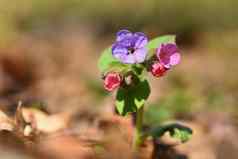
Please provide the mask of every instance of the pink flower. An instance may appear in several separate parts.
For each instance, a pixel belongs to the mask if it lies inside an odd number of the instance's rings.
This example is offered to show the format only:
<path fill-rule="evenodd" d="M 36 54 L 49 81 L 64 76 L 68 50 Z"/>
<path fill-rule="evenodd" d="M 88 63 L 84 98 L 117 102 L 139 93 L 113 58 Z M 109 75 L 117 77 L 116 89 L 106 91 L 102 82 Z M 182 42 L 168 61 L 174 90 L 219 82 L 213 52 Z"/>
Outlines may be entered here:
<path fill-rule="evenodd" d="M 153 76 L 158 77 L 160 77 L 164 75 L 168 69 L 158 62 L 153 64 L 152 64 L 151 68 L 151 72 Z"/>
<path fill-rule="evenodd" d="M 111 72 L 107 74 L 106 75 L 104 81 L 104 88 L 108 91 L 112 91 L 119 87 L 121 83 L 122 80 L 120 74 L 115 72 Z"/>
<path fill-rule="evenodd" d="M 175 65 L 177 65 L 180 61 L 181 57 L 177 47 L 176 44 L 170 43 L 166 44 L 161 44 L 159 48 L 157 48 L 157 52 L 156 53 L 157 57 L 162 65 L 168 69 Z"/>

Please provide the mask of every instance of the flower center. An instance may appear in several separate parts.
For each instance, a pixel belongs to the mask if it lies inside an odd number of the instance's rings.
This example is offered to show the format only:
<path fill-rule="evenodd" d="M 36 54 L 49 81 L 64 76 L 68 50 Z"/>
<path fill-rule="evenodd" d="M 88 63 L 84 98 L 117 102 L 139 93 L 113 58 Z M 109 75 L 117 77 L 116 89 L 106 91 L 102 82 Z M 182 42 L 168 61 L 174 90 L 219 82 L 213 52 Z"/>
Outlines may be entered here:
<path fill-rule="evenodd" d="M 135 51 L 135 49 L 133 48 L 129 48 L 128 50 L 128 54 L 133 54 Z"/>

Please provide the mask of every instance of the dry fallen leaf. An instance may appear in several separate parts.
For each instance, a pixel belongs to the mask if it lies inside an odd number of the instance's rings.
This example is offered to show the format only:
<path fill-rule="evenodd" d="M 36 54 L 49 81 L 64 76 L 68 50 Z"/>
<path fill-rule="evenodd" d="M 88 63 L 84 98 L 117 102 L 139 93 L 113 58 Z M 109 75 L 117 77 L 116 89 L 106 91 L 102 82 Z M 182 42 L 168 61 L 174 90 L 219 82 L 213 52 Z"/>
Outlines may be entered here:
<path fill-rule="evenodd" d="M 29 125 L 27 125 L 24 129 L 24 136 L 31 136 L 33 132 L 33 130 L 31 126 Z"/>
<path fill-rule="evenodd" d="M 82 159 L 90 159 L 94 158 L 94 152 L 92 148 L 86 145 L 89 145 L 83 141 L 79 140 L 79 139 L 72 136 L 64 135 L 60 135 L 58 136 L 53 136 L 42 139 L 38 146 L 39 146 L 40 155 L 41 154 L 42 154 L 46 156 L 55 158 L 60 159 L 77 159 L 75 158 Z"/>
<path fill-rule="evenodd" d="M 23 109 L 22 106 L 22 102 L 19 102 L 18 104 L 14 118 L 15 125 L 16 129 L 17 132 L 23 134 L 23 132 L 27 123 L 24 119 L 23 117 L 22 110 Z"/>
<path fill-rule="evenodd" d="M 30 123 L 33 129 L 45 133 L 50 133 L 58 131 L 66 128 L 68 124 L 69 120 L 69 116 L 68 115 L 63 113 L 61 114 L 49 115 L 46 113 L 40 110 L 33 108 L 22 108 L 22 114 L 24 119 L 26 123 Z"/>
<path fill-rule="evenodd" d="M 5 130 L 9 131 L 13 131 L 14 127 L 14 124 L 12 120 L 1 110 L 0 111 L 0 131 Z"/>

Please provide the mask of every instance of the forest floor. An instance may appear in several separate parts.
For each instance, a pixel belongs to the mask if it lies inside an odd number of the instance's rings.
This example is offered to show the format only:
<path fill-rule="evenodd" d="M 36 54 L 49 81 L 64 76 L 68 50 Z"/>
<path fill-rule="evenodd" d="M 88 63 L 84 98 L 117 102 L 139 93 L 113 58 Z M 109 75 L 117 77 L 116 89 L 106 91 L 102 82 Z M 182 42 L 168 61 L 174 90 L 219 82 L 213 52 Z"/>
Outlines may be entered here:
<path fill-rule="evenodd" d="M 31 159 L 36 158 L 43 159 L 60 159 L 89 158 L 110 159 L 133 158 L 130 149 L 133 127 L 130 116 L 120 117 L 115 113 L 113 103 L 113 96 L 104 91 L 97 66 L 97 61 L 101 51 L 112 39 L 95 39 L 89 32 L 82 31 L 77 34 L 73 33 L 67 33 L 51 39 L 45 39 L 41 37 L 23 36 L 8 46 L 0 50 L 0 150 L 1 158 L 8 159 Z M 148 121 L 157 121 L 164 122 L 165 120 L 181 122 L 193 129 L 193 135 L 190 141 L 184 144 L 170 147 L 165 136 L 158 148 L 165 159 L 221 159 L 225 158 L 236 159 L 238 155 L 238 141 L 237 102 L 238 75 L 234 72 L 238 67 L 237 59 L 234 53 L 235 48 L 231 47 L 229 35 L 235 33 L 230 33 L 219 42 L 215 41 L 216 45 L 213 46 L 214 34 L 202 35 L 197 45 L 190 47 L 182 47 L 182 63 L 164 78 L 151 80 L 153 88 L 148 105 L 159 107 L 157 115 L 151 119 L 144 119 Z M 152 141 L 148 141 L 142 152 L 142 158 L 150 158 L 152 154 Z M 80 36 L 84 32 L 84 37 Z"/>

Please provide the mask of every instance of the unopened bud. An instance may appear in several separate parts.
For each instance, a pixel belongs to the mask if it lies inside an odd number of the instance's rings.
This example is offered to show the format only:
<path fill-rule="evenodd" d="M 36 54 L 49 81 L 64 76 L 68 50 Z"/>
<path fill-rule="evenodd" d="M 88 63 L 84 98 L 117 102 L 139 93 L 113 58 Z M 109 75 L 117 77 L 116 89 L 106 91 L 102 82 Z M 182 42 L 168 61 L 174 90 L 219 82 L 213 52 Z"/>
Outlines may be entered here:
<path fill-rule="evenodd" d="M 122 80 L 120 74 L 115 72 L 111 72 L 107 74 L 106 75 L 104 81 L 104 88 L 108 91 L 112 91 L 119 87 L 121 83 Z"/>
<path fill-rule="evenodd" d="M 164 75 L 168 69 L 158 62 L 159 63 L 154 63 L 151 67 L 151 72 L 153 76 L 158 77 L 164 76 Z"/>

